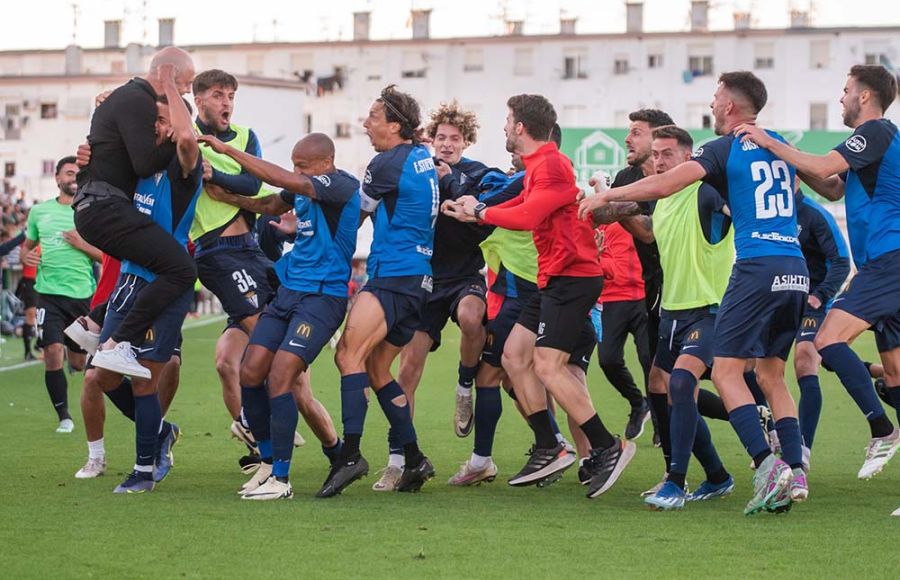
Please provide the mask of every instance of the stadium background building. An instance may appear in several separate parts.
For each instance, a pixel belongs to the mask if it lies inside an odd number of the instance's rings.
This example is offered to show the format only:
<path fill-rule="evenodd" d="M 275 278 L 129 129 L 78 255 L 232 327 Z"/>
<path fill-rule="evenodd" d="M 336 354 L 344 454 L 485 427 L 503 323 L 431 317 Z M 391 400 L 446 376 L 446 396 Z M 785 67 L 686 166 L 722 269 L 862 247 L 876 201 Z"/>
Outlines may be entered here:
<path fill-rule="evenodd" d="M 352 40 L 321 42 L 270 42 L 184 46 L 195 59 L 196 69 L 220 68 L 237 75 L 240 85 L 234 119 L 257 130 L 266 158 L 287 165 L 293 141 L 306 132 L 321 131 L 336 139 L 338 165 L 359 175 L 373 154 L 361 124 L 370 103 L 384 86 L 395 83 L 418 98 L 425 112 L 453 97 L 477 113 L 481 125 L 478 142 L 468 155 L 504 169 L 508 164 L 502 129 L 506 113 L 505 102 L 509 95 L 525 92 L 542 92 L 555 104 L 564 133 L 564 151 L 575 161 L 582 179 L 596 168 L 616 169 L 624 164 L 623 133 L 629 111 L 642 107 L 660 107 L 702 140 L 711 136 L 709 104 L 717 76 L 726 70 L 752 70 L 768 84 L 769 102 L 759 118 L 762 125 L 784 131 L 791 140 L 815 151 L 824 151 L 847 133 L 840 116 L 839 92 L 849 67 L 859 63 L 881 63 L 893 69 L 900 63 L 900 26 L 853 28 L 814 28 L 809 12 L 793 10 L 787 29 L 754 29 L 750 12 L 734 12 L 731 30 L 709 30 L 710 2 L 690 1 L 690 30 L 671 32 L 644 32 L 644 3 L 628 1 L 624 30 L 613 34 L 579 34 L 577 18 L 561 17 L 557 34 L 524 35 L 523 20 L 508 19 L 504 36 L 433 38 L 430 33 L 430 10 L 414 10 L 410 15 L 410 38 L 382 40 L 370 37 L 371 12 L 353 13 Z M 95 95 L 145 71 L 156 47 L 175 43 L 175 19 L 159 19 L 157 43 L 121 45 L 122 21 L 104 21 L 104 45 L 93 49 L 73 45 L 57 50 L 0 51 L 0 156 L 6 188 L 38 201 L 54 194 L 53 163 L 85 140 Z M 889 111 L 895 121 L 900 120 L 900 106 Z"/>

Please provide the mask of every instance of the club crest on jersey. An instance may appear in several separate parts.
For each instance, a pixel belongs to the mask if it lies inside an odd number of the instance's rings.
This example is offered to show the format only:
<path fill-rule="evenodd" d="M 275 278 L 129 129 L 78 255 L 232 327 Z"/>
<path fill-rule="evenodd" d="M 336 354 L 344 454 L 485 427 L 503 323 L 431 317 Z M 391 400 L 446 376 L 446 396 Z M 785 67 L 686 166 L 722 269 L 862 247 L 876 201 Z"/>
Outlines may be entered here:
<path fill-rule="evenodd" d="M 312 177 L 321 183 L 326 187 L 329 187 L 331 184 L 330 176 L 329 178 L 327 175 L 315 175 L 317 176 Z"/>
<path fill-rule="evenodd" d="M 252 304 L 254 308 L 258 308 L 259 304 L 259 300 L 257 295 L 254 291 L 250 291 L 245 294 L 246 300 L 251 304 Z"/>
<path fill-rule="evenodd" d="M 365 173 L 364 179 L 364 183 L 367 184 L 371 184 L 372 180 L 371 172 L 367 169 Z"/>
<path fill-rule="evenodd" d="M 861 135 L 854 135 L 845 140 L 845 146 L 851 151 L 857 153 L 864 151 L 867 145 L 866 139 Z"/>
<path fill-rule="evenodd" d="M 703 155 L 704 149 L 703 147 L 700 147 L 696 149 L 693 154 L 693 157 L 699 157 Z"/>
<path fill-rule="evenodd" d="M 296 336 L 301 337 L 305 339 L 309 339 L 312 333 L 313 329 L 313 325 L 308 322 L 301 322 L 297 327 L 295 334 Z"/>

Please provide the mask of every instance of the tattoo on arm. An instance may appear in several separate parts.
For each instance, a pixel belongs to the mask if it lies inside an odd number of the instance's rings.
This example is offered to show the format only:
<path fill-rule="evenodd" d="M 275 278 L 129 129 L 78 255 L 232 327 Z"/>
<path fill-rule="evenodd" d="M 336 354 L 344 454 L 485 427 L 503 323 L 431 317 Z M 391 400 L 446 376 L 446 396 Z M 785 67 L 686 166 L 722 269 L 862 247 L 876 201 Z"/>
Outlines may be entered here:
<path fill-rule="evenodd" d="M 619 221 L 624 218 L 634 216 L 641 213 L 641 207 L 635 202 L 613 202 L 608 205 L 593 211 L 593 220 L 595 225 L 600 225 L 613 223 Z"/>

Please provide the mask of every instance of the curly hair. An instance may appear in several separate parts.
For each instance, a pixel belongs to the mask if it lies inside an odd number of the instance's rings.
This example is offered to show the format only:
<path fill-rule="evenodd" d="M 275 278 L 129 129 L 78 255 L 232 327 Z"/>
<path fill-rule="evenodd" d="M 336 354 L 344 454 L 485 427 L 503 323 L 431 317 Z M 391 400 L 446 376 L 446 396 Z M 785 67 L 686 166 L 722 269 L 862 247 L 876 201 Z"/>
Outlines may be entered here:
<path fill-rule="evenodd" d="M 460 132 L 467 146 L 475 143 L 477 139 L 477 131 L 480 126 L 477 121 L 476 116 L 473 112 L 462 109 L 457 101 L 455 100 L 449 103 L 441 103 L 439 107 L 430 113 L 430 120 L 425 131 L 427 136 L 433 139 L 435 138 L 439 125 L 444 124 L 450 125 L 456 127 Z"/>
<path fill-rule="evenodd" d="M 401 125 L 400 136 L 404 139 L 415 139 L 417 130 L 420 124 L 420 107 L 416 100 L 410 95 L 397 90 L 395 85 L 391 84 L 383 89 L 377 101 L 383 103 L 386 122 L 395 122 Z"/>

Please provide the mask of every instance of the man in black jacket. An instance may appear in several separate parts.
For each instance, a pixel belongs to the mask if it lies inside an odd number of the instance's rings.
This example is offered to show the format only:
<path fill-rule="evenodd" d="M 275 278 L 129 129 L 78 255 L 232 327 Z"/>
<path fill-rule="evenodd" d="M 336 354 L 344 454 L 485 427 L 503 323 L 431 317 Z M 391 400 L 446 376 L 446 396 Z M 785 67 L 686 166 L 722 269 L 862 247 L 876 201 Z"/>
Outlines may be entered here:
<path fill-rule="evenodd" d="M 171 103 L 190 91 L 194 68 L 191 57 L 181 49 L 169 47 L 160 51 L 152 58 L 148 74 L 142 78 L 135 78 L 113 91 L 95 110 L 88 139 L 91 149 L 91 163 L 78 174 L 78 191 L 73 202 L 76 229 L 86 241 L 119 260 L 128 260 L 156 273 L 156 278 L 138 298 L 128 315 L 110 339 L 100 347 L 92 362 L 95 366 L 119 373 L 150 379 L 149 371 L 137 363 L 131 347 L 141 343 L 153 320 L 193 284 L 197 274 L 194 263 L 183 247 L 150 218 L 136 210 L 132 202 L 138 178 L 151 176 L 165 169 L 175 154 L 175 147 L 169 140 L 157 146 L 155 127 L 157 115 L 157 101 L 163 94 Z"/>

